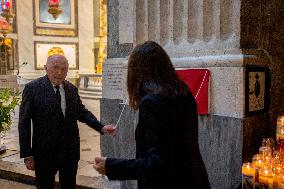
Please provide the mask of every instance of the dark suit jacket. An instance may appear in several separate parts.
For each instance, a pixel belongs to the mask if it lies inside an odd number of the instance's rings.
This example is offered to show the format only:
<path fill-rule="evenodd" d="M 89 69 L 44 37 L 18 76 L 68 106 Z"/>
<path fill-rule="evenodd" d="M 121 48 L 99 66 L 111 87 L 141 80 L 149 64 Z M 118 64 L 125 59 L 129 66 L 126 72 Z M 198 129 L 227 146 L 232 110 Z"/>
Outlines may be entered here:
<path fill-rule="evenodd" d="M 198 139 L 198 120 L 196 103 L 194 98 L 191 93 L 187 96 L 182 96 L 170 99 L 162 98 L 158 95 L 154 94 L 148 94 L 143 98 L 139 108 L 139 119 L 135 134 L 136 144 L 136 159 L 121 159 L 107 158 L 106 163 L 106 174 L 110 180 L 138 180 L 138 189 L 171 189 L 175 188 L 182 189 L 194 188 L 203 189 L 211 188 L 210 187 L 205 167 L 199 150 Z"/>
<path fill-rule="evenodd" d="M 63 82 L 65 93 L 66 106 L 65 117 L 63 115 L 58 109 L 58 105 L 56 105 L 56 96 L 52 85 L 47 76 L 44 76 L 26 84 L 22 96 L 22 101 L 20 107 L 19 123 L 18 126 L 19 131 L 20 153 L 21 158 L 32 156 L 41 159 L 50 160 L 61 157 L 64 158 L 69 158 L 72 160 L 79 160 L 80 156 L 80 142 L 77 121 L 78 120 L 85 123 L 100 132 L 103 126 L 92 113 L 88 111 L 82 103 L 78 94 L 78 89 L 67 81 Z M 32 146 L 31 143 L 31 133 L 32 135 Z M 31 120 L 33 124 L 31 128 Z"/>

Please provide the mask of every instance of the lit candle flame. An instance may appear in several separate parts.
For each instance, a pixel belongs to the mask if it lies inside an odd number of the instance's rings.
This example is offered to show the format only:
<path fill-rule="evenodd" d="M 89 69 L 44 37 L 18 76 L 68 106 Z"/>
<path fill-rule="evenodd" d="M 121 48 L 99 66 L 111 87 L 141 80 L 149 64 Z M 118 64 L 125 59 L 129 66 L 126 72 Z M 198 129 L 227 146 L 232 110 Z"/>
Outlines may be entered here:
<path fill-rule="evenodd" d="M 284 126 L 284 116 L 279 116 L 277 119 L 277 125 L 280 126 Z"/>

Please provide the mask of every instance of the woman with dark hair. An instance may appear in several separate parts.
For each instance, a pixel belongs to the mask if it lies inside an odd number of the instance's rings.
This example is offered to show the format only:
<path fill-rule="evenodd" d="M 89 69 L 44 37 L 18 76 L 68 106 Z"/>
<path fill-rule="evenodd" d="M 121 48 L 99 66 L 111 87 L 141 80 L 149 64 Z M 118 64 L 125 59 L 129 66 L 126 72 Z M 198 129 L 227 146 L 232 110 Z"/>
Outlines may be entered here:
<path fill-rule="evenodd" d="M 171 62 L 169 57 L 163 48 L 153 41 L 148 41 L 136 46 L 130 55 L 128 65 L 127 86 L 129 97 L 129 106 L 137 110 L 139 108 L 139 120 L 137 125 L 135 134 L 136 144 L 136 159 L 123 159 L 100 157 L 96 157 L 94 168 L 100 173 L 105 175 L 111 180 L 138 180 L 138 189 L 183 189 L 191 188 L 206 189 L 210 187 L 205 167 L 199 150 L 198 139 L 198 120 L 196 103 L 192 94 L 185 83 L 179 79 Z"/>

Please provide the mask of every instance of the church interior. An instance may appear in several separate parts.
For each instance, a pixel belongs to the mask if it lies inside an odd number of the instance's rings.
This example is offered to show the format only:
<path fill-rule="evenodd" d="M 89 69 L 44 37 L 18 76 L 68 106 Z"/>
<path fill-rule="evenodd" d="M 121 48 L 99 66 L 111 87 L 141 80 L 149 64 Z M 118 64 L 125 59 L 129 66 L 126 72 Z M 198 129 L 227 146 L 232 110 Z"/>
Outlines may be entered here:
<path fill-rule="evenodd" d="M 138 188 L 136 181 L 110 181 L 98 174 L 92 167 L 91 162 L 96 155 L 100 155 L 131 158 L 135 156 L 135 139 L 133 135 L 138 119 L 138 112 L 129 107 L 126 83 L 128 55 L 136 45 L 148 40 L 158 42 L 169 55 L 178 75 L 188 86 L 194 95 L 197 104 L 199 148 L 207 170 L 211 188 L 223 189 L 253 188 L 261 184 L 269 188 L 280 188 L 284 187 L 284 50 L 284 1 L 280 0 L 215 0 L 48 0 L 0 0 L 0 92 L 8 88 L 20 95 L 26 84 L 46 74 L 45 66 L 49 50 L 55 47 L 61 47 L 68 61 L 69 69 L 66 79 L 78 88 L 79 94 L 84 104 L 104 123 L 115 123 L 119 129 L 117 138 L 102 136 L 80 123 L 81 157 L 77 182 L 79 188 L 132 189 Z M 0 128 L 0 184 L 2 179 L 25 184 L 34 188 L 35 178 L 33 173 L 24 169 L 23 162 L 19 157 L 17 126 L 19 109 L 18 104 L 9 113 L 11 120 L 9 129 Z M 0 99 L 0 106 L 4 107 L 3 103 Z"/>

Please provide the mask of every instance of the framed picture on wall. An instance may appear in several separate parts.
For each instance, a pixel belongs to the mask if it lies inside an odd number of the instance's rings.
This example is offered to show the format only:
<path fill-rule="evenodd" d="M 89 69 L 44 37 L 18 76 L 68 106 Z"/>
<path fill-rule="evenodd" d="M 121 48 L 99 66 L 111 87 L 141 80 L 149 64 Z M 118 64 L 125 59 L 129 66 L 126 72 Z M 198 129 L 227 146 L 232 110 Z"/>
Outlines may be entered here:
<path fill-rule="evenodd" d="M 77 36 L 77 9 L 74 7 L 77 7 L 77 0 L 58 0 L 59 4 L 59 8 L 62 12 L 55 17 L 49 11 L 50 8 L 48 4 L 49 0 L 33 0 L 34 8 L 34 31 L 35 35 L 39 35 L 62 36 Z"/>
<path fill-rule="evenodd" d="M 262 113 L 268 112 L 270 104 L 270 71 L 268 67 L 251 66 L 247 66 L 245 72 L 245 115 L 247 116 L 256 115 Z"/>
<path fill-rule="evenodd" d="M 69 64 L 69 69 L 74 70 L 78 69 L 79 68 L 78 63 L 78 44 L 76 43 L 56 43 L 40 42 L 36 41 L 38 42 L 34 42 L 35 58 L 35 69 L 38 70 L 44 69 L 44 64 L 45 66 L 48 56 L 48 51 L 53 47 L 59 47 L 64 51 L 64 55 L 67 59 Z"/>

